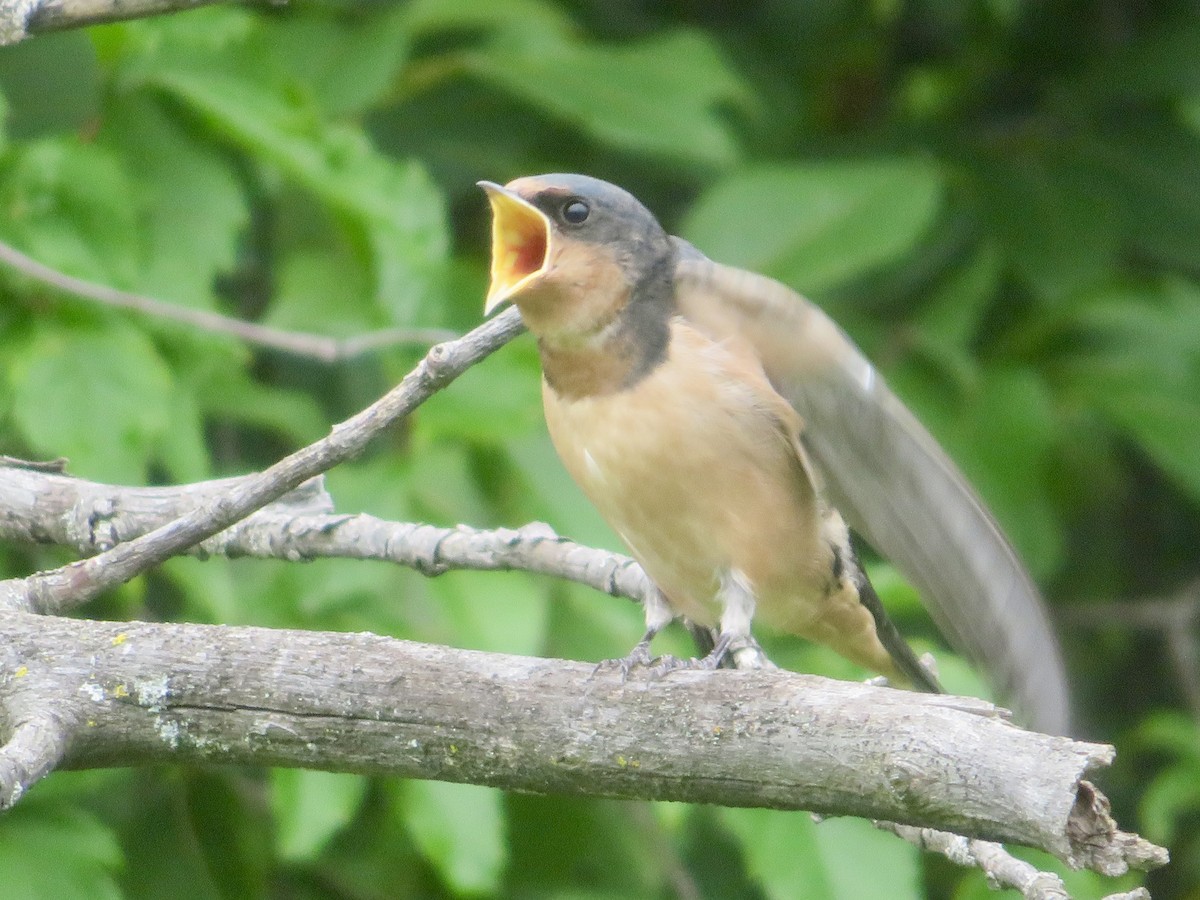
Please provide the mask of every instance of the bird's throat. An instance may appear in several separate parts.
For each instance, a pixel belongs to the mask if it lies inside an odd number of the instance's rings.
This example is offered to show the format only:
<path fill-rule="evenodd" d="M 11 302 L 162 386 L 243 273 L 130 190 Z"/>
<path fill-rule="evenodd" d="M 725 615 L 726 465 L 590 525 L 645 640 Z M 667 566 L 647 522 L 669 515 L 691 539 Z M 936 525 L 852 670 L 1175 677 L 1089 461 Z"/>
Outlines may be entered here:
<path fill-rule="evenodd" d="M 664 253 L 632 274 L 612 259 L 593 252 L 589 253 L 589 278 L 563 285 L 561 280 L 548 282 L 542 290 L 536 285 L 517 301 L 528 326 L 538 336 L 544 375 L 548 386 L 563 400 L 618 393 L 634 387 L 667 359 L 675 304 L 672 280 L 674 257 Z"/>
<path fill-rule="evenodd" d="M 545 380 L 551 389 L 563 400 L 573 400 L 616 393 L 633 388 L 666 360 L 669 347 L 669 323 L 664 320 L 656 322 L 638 322 L 627 307 L 617 318 L 600 330 L 586 337 L 568 340 L 545 337 L 539 339 L 539 348 Z"/>

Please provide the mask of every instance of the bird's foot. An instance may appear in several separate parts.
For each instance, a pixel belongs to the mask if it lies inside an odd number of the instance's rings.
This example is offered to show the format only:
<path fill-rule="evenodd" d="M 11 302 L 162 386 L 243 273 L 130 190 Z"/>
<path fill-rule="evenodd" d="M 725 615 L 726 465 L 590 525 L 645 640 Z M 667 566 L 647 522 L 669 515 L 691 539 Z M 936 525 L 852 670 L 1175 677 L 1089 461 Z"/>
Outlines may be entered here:
<path fill-rule="evenodd" d="M 712 671 L 723 666 L 741 669 L 776 669 L 754 637 L 721 634 L 710 652 L 702 657 L 683 658 L 668 654 L 654 658 L 650 651 L 651 635 L 645 637 L 623 658 L 601 661 L 596 667 L 593 674 L 612 668 L 617 668 L 624 682 L 635 669 L 645 669 L 651 678 L 660 678 L 678 670 Z"/>
<path fill-rule="evenodd" d="M 655 659 L 649 650 L 653 634 L 647 634 L 625 657 L 601 661 L 593 671 L 594 675 L 611 668 L 616 668 L 620 673 L 622 682 L 626 681 L 631 673 L 636 669 L 652 669 Z"/>
<path fill-rule="evenodd" d="M 774 669 L 778 668 L 767 656 L 759 643 L 751 636 L 747 635 L 730 641 L 725 665 L 741 670 L 755 670 Z"/>
<path fill-rule="evenodd" d="M 662 677 L 674 671 L 684 669 L 710 671 L 719 668 L 729 652 L 734 636 L 727 634 L 721 634 L 711 652 L 701 658 L 683 658 L 667 655 L 658 658 L 648 670 L 653 677 Z"/>

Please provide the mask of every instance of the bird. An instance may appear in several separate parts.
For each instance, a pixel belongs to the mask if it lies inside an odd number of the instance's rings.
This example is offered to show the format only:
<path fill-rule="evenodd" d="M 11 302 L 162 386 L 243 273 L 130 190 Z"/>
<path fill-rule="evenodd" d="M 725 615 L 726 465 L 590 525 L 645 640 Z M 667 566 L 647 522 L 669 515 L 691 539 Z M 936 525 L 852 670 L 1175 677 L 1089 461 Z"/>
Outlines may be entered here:
<path fill-rule="evenodd" d="M 1068 686 L 1061 651 L 1039 592 L 994 518 L 964 476 L 846 334 L 818 307 L 778 280 L 711 261 L 685 240 L 668 234 L 644 204 L 619 186 L 582 174 L 547 174 L 517 178 L 504 186 L 481 180 L 492 211 L 490 280 L 484 315 L 511 301 L 536 339 L 541 362 L 543 407 L 549 436 L 567 471 L 656 585 L 645 606 L 645 633 L 621 667 L 702 668 L 763 665 L 752 621 L 820 643 L 902 687 L 940 692 L 937 676 L 916 657 L 886 612 L 856 553 L 851 528 L 911 581 L 949 642 L 982 667 L 997 688 L 1037 729 L 1064 735 L 1070 727 Z M 652 639 L 677 617 L 712 635 L 710 651 L 696 660 L 657 659 L 649 652 Z"/>

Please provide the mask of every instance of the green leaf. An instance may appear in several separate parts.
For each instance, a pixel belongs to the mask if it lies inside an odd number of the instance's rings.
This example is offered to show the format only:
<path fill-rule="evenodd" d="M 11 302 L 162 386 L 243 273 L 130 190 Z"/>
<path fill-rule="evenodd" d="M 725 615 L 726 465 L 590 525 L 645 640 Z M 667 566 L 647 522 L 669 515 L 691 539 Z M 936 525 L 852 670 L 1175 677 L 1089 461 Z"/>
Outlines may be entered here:
<path fill-rule="evenodd" d="M 254 616 L 253 587 L 246 579 L 237 577 L 236 569 L 238 563 L 229 559 L 213 557 L 203 560 L 189 556 L 179 556 L 165 561 L 159 569 L 171 582 L 184 599 L 183 608 L 177 617 L 190 621 L 229 624 L 244 623 L 265 626 L 268 622 Z M 276 609 L 279 603 L 274 603 L 271 608 Z"/>
<path fill-rule="evenodd" d="M 283 858 L 292 862 L 310 862 L 317 856 L 332 836 L 352 821 L 365 795 L 368 782 L 363 776 L 298 769 L 278 769 L 271 770 L 272 806 L 278 831 L 278 851 Z"/>
<path fill-rule="evenodd" d="M 328 431 L 329 421 L 317 402 L 310 394 L 252 381 L 238 373 L 229 373 L 229 377 L 215 379 L 204 387 L 203 391 L 194 395 L 205 417 L 224 419 L 276 431 L 290 441 L 302 446 L 315 440 Z"/>
<path fill-rule="evenodd" d="M 700 32 L 678 30 L 630 44 L 617 46 L 583 43 L 560 38 L 530 40 L 529 33 L 509 31 L 486 47 L 463 55 L 465 70 L 519 96 L 599 140 L 625 150 L 710 166 L 728 166 L 740 155 L 731 130 L 720 114 L 721 105 L 748 105 L 748 88 L 724 61 L 712 41 Z"/>
<path fill-rule="evenodd" d="M 141 229 L 147 244 L 146 263 L 137 280 L 136 289 L 160 300 L 209 309 L 215 308 L 214 294 L 217 277 L 234 269 L 238 246 L 250 218 L 249 205 L 227 154 L 198 140 L 165 111 L 161 103 L 136 93 L 115 106 L 105 121 L 104 144 L 120 154 L 129 169 L 137 172 L 132 193 L 145 216 Z"/>
<path fill-rule="evenodd" d="M 1164 711 L 1148 714 L 1137 725 L 1136 734 L 1139 749 L 1156 751 L 1168 753 L 1179 759 L 1189 761 L 1195 768 L 1200 769 L 1200 728 L 1195 721 L 1179 711 Z"/>
<path fill-rule="evenodd" d="M 377 4 L 358 6 L 351 15 L 336 7 L 314 6 L 300 10 L 278 22 L 276 27 L 261 32 L 265 49 L 298 81 L 303 81 L 315 91 L 321 107 L 332 116 L 360 113 L 384 94 L 405 61 L 410 47 L 409 4 Z"/>
<path fill-rule="evenodd" d="M 115 286 L 130 286 L 140 265 L 142 248 L 137 226 L 134 186 L 116 157 L 105 148 L 68 138 L 36 140 L 21 146 L 0 169 L 0 233 L 44 265 L 80 277 Z"/>
<path fill-rule="evenodd" d="M 509 816 L 508 841 L 511 859 L 506 877 L 507 897 L 535 897 L 648 898 L 666 895 L 667 869 L 671 864 L 663 851 L 663 827 L 653 819 L 652 811 L 639 803 L 606 801 L 573 797 L 508 794 L 505 805 Z"/>
<path fill-rule="evenodd" d="M 179 770 L 166 767 L 143 767 L 119 772 L 120 780 L 99 796 L 106 807 L 106 814 L 118 829 L 126 863 L 120 879 L 123 900 L 156 900 L 163 897 L 186 897 L 198 900 L 226 900 L 215 883 L 189 815 L 185 784 Z M 228 827 L 234 827 L 239 810 L 229 810 Z"/>
<path fill-rule="evenodd" d="M 539 366 L 531 346 L 523 343 L 520 348 L 510 347 L 486 360 L 483 364 L 470 369 L 453 384 L 423 407 L 415 420 L 418 434 L 429 434 L 429 440 L 452 438 L 482 442 L 491 442 L 531 435 L 541 431 L 542 414 Z"/>
<path fill-rule="evenodd" d="M 532 577 L 513 572 L 448 572 L 431 581 L 429 587 L 432 602 L 436 604 L 436 611 L 429 611 L 418 635 L 420 639 L 438 641 L 469 649 L 525 655 L 535 655 L 543 650 L 551 601 Z M 435 620 L 442 626 L 438 633 L 431 633 L 430 628 Z"/>
<path fill-rule="evenodd" d="M 204 430 L 204 424 L 193 394 L 176 386 L 169 404 L 169 422 L 158 443 L 157 456 L 179 484 L 199 481 L 212 476 Z"/>
<path fill-rule="evenodd" d="M 380 325 L 380 318 L 377 309 L 368 301 L 369 289 L 362 266 L 347 253 L 327 250 L 296 250 L 281 260 L 276 293 L 264 322 L 274 327 L 331 336 L 348 337 L 364 333 Z"/>
<path fill-rule="evenodd" d="M 1112 194 L 1100 188 L 1094 170 L 1083 165 L 1074 148 L 1032 139 L 1027 143 L 1004 149 L 1008 152 L 972 161 L 976 190 L 988 225 L 1025 281 L 1043 298 L 1055 301 L 1099 282 L 1112 269 L 1120 242 Z"/>
<path fill-rule="evenodd" d="M 209 872 L 222 897 L 258 897 L 266 895 L 273 861 L 273 849 L 270 839 L 269 816 L 261 797 L 261 787 L 234 769 L 190 771 L 186 773 L 186 807 L 190 836 L 195 842 Z"/>
<path fill-rule="evenodd" d="M 1098 411 L 1134 441 L 1187 491 L 1200 498 L 1200 441 L 1196 441 L 1196 422 L 1200 420 L 1200 288 L 1181 282 L 1126 291 L 1112 291 L 1082 301 L 1058 325 L 1063 350 L 1054 362 L 1054 371 L 1073 400 Z"/>
<path fill-rule="evenodd" d="M 685 220 L 683 234 L 701 250 L 717 261 L 773 276 L 805 292 L 819 293 L 902 257 L 927 233 L 941 205 L 942 186 L 937 171 L 925 162 L 915 159 L 874 160 L 815 163 L 745 170 L 719 182 L 701 197 Z"/>
<path fill-rule="evenodd" d="M 393 323 L 413 322 L 421 305 L 440 295 L 437 286 L 448 248 L 444 204 L 440 193 L 418 163 L 391 161 L 378 154 L 360 129 L 321 120 L 317 110 L 295 97 L 275 93 L 257 83 L 215 71 L 157 71 L 151 80 L 203 116 L 217 132 L 259 158 L 270 162 L 345 218 L 369 250 L 374 278 L 374 295 Z"/>
<path fill-rule="evenodd" d="M 441 442 L 414 455 L 408 468 L 406 481 L 411 491 L 411 507 L 416 518 L 436 524 L 450 526 L 462 522 L 485 524 L 491 519 L 491 509 L 472 468 L 472 463 L 466 448 L 461 445 L 448 442 Z"/>
<path fill-rule="evenodd" d="M 923 897 L 917 849 L 859 819 L 829 819 L 816 825 L 806 813 L 751 809 L 723 809 L 721 819 L 740 842 L 749 872 L 756 878 L 768 898 L 821 897 L 852 897 L 856 900 L 898 900 Z M 866 858 L 872 862 L 868 867 L 861 864 Z"/>
<path fill-rule="evenodd" d="M 43 454 L 68 456 L 76 474 L 114 483 L 144 484 L 147 468 L 171 422 L 172 376 L 152 345 L 142 334 L 125 327 L 65 329 L 48 323 L 38 328 L 30 341 L 12 358 L 10 374 L 13 388 L 13 419 L 30 445 Z"/>
<path fill-rule="evenodd" d="M 494 789 L 473 785 L 414 780 L 403 784 L 404 815 L 409 832 L 427 860 L 436 868 L 450 888 L 458 892 L 488 892 L 497 890 L 506 860 L 505 822 L 501 793 Z"/>
<path fill-rule="evenodd" d="M 1140 804 L 1141 830 L 1146 838 L 1159 844 L 1168 844 L 1176 839 L 1180 827 L 1200 810 L 1200 767 L 1192 764 L 1173 766 L 1157 774 L 1142 793 Z"/>
<path fill-rule="evenodd" d="M 521 479 L 527 514 L 522 517 L 547 522 L 560 534 L 581 543 L 625 552 L 629 552 L 567 473 L 556 453 L 544 427 L 533 434 L 511 440 L 508 445 L 513 464 Z"/>
<path fill-rule="evenodd" d="M 1200 74 L 1194 62 L 1200 57 L 1200 27 L 1191 15 L 1157 22 L 1155 27 L 1136 35 L 1113 50 L 1100 56 L 1093 67 L 1078 79 L 1082 102 L 1127 102 L 1132 98 L 1156 101 L 1200 92 Z"/>
<path fill-rule="evenodd" d="M 978 334 L 989 306 L 994 299 L 1000 283 L 1001 271 L 1001 257 L 995 246 L 983 245 L 963 265 L 950 272 L 938 285 L 913 318 L 912 324 L 919 332 L 923 345 L 951 349 L 960 353 L 968 352 Z"/>
<path fill-rule="evenodd" d="M 1113 199 L 1104 211 L 1107 223 L 1120 223 L 1125 238 L 1140 256 L 1166 266 L 1193 272 L 1200 268 L 1200 243 L 1192 237 L 1200 231 L 1200 199 L 1193 187 L 1200 182 L 1200 136 L 1170 117 L 1156 112 L 1123 115 L 1115 122 L 1079 141 L 1078 159 L 1072 165 L 1083 183 L 1080 188 L 1096 195 L 1105 194 Z"/>
<path fill-rule="evenodd" d="M 406 24 L 413 39 L 426 38 L 442 32 L 453 31 L 508 29 L 545 40 L 553 40 L 569 34 L 572 28 L 572 21 L 559 7 L 541 0 L 507 0 L 502 5 L 490 0 L 413 0 L 406 4 Z"/>
<path fill-rule="evenodd" d="M 1200 98 L 1196 98 L 1184 102 L 1179 105 L 1179 114 L 1184 124 L 1200 139 Z"/>
<path fill-rule="evenodd" d="M 0 55 L 0 103 L 2 130 L 17 140 L 86 130 L 99 114 L 101 78 L 94 49 L 85 30 L 39 33 L 38 39 L 5 45 Z M 4 145 L 0 133 L 0 148 Z"/>
<path fill-rule="evenodd" d="M 6 900 L 35 900 L 85 898 L 100 900 L 121 900 L 123 895 L 115 882 L 122 863 L 121 850 L 113 833 L 89 813 L 72 807 L 64 798 L 55 803 L 39 803 L 34 795 L 0 818 L 0 880 Z"/>

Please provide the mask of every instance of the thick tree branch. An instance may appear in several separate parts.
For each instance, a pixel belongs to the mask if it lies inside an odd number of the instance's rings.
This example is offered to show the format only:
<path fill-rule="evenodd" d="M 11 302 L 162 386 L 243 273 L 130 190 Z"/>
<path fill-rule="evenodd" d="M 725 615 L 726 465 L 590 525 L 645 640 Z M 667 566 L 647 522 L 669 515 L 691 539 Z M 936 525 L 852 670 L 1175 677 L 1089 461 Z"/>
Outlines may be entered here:
<path fill-rule="evenodd" d="M 468 368 L 521 332 L 522 326 L 516 309 L 510 309 L 473 330 L 463 338 L 433 347 L 419 365 L 392 391 L 358 414 L 335 426 L 327 437 L 288 456 L 261 473 L 248 477 L 231 491 L 221 493 L 198 508 L 149 533 L 93 557 L 55 570 L 0 583 L 0 607 L 53 613 L 79 605 L 235 523 L 313 477 L 358 454 L 374 436 L 402 418 Z"/>
<path fill-rule="evenodd" d="M 449 568 L 524 569 L 569 578 L 614 595 L 641 599 L 652 587 L 639 566 L 626 557 L 576 545 L 555 535 L 547 526 L 536 524 L 517 530 L 480 531 L 463 526 L 453 529 L 382 521 L 366 515 L 332 515 L 333 501 L 324 491 L 320 479 L 314 479 L 243 521 L 200 544 L 190 552 L 297 559 L 331 556 L 388 560 L 434 575 Z M 98 484 L 20 464 L 0 471 L 0 538 L 62 544 L 88 555 L 150 530 L 216 494 L 233 488 L 243 479 L 229 479 L 174 488 L 127 488 Z M 1029 900 L 1056 900 L 1067 895 L 1060 879 L 1012 856 L 999 844 L 926 828 L 880 822 L 880 826 L 924 849 L 941 853 L 957 863 L 982 869 L 993 883 L 1017 889 Z M 1128 861 L 1119 852 L 1103 864 L 1121 872 Z"/>
<path fill-rule="evenodd" d="M 77 767 L 123 765 L 160 760 L 296 766 L 478 783 L 519 790 L 756 806 L 858 815 L 1040 847 L 1075 865 L 1113 872 L 1162 861 L 1144 843 L 1119 832 L 1110 818 L 1096 819 L 1086 773 L 1111 761 L 1113 748 L 1022 731 L 982 700 L 910 693 L 783 672 L 678 672 L 663 680 L 622 679 L 589 665 L 455 650 L 373 636 L 176 624 L 106 623 L 12 613 L 0 621 L 0 702 L 18 688 L 26 702 L 45 709 L 72 697 L 80 715 L 63 720 L 69 734 L 65 763 Z M 23 762 L 10 725 L 9 768 Z"/>

